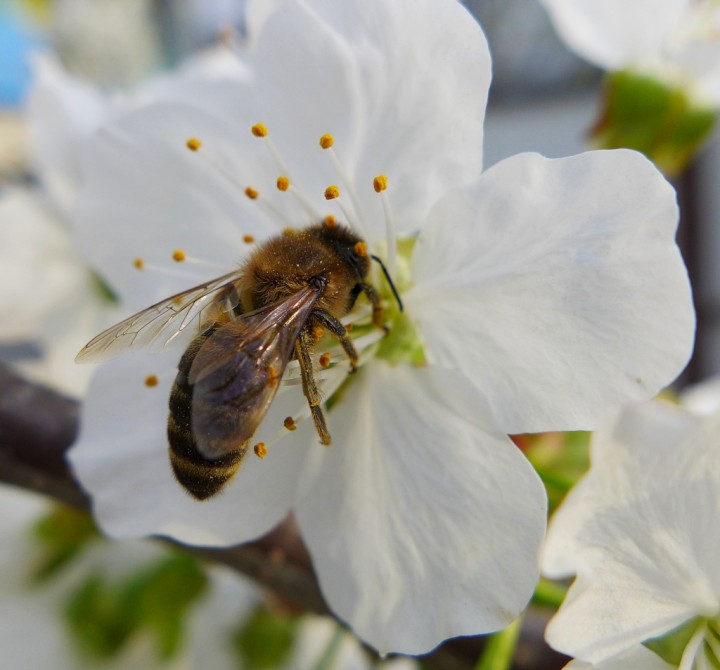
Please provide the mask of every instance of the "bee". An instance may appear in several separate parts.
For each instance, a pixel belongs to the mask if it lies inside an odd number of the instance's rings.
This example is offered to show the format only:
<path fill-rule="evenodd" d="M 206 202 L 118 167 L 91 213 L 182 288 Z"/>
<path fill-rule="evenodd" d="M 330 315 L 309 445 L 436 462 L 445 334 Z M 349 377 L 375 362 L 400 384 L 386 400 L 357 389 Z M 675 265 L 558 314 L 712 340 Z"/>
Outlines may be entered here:
<path fill-rule="evenodd" d="M 331 439 L 321 407 L 322 400 L 313 372 L 312 355 L 317 327 L 332 334 L 338 340 L 348 358 L 351 372 L 355 370 L 359 356 L 340 319 L 351 310 L 361 292 L 371 302 L 373 324 L 384 329 L 382 303 L 376 290 L 367 281 L 371 258 L 379 262 L 388 281 L 387 271 L 377 257 L 368 255 L 365 243 L 346 226 L 320 223 L 273 237 L 262 243 L 239 269 L 164 300 L 132 316 L 96 336 L 78 354 L 76 362 L 101 361 L 129 348 L 164 346 L 188 328 L 197 333 L 179 361 L 178 370 L 170 395 L 167 428 L 170 462 L 177 481 L 196 499 L 204 500 L 218 493 L 239 469 L 252 438 L 275 397 L 286 367 L 293 358 L 299 365 L 302 385 L 321 444 L 330 445 Z"/>

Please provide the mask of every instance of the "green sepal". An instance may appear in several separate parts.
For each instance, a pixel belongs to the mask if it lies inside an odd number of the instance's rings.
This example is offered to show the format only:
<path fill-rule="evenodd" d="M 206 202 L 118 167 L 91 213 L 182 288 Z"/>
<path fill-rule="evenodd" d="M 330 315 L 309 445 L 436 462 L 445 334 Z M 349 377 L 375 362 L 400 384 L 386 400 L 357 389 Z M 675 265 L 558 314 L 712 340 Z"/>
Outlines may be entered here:
<path fill-rule="evenodd" d="M 662 636 L 649 639 L 643 642 L 644 646 L 652 651 L 669 664 L 674 666 L 678 666 L 682 659 L 683 653 L 690 640 L 702 623 L 701 617 L 696 617 L 684 623 Z"/>
<path fill-rule="evenodd" d="M 598 121 L 593 129 L 591 139 L 596 148 L 612 149 L 624 147 L 640 151 L 653 161 L 666 176 L 674 176 L 682 171 L 712 133 L 717 117 L 715 110 L 700 106 L 693 102 L 682 89 L 672 87 L 649 76 L 627 71 L 612 72 L 606 78 L 602 110 Z"/>

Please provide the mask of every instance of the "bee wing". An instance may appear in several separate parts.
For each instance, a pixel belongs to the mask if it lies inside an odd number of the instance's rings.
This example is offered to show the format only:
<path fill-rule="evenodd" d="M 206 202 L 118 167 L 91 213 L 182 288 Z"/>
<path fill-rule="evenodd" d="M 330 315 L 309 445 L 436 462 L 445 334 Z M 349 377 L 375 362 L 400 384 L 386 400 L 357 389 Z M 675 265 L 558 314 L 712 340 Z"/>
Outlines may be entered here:
<path fill-rule="evenodd" d="M 223 289 L 230 286 L 241 277 L 241 271 L 237 270 L 169 297 L 131 316 L 94 337 L 78 354 L 75 359 L 77 363 L 99 362 L 113 357 L 130 348 L 135 349 L 142 348 L 161 349 L 187 329 L 191 332 L 199 332 L 206 320 L 208 308 L 213 305 L 217 306 Z M 239 304 L 239 299 L 235 291 L 228 291 L 223 298 L 225 304 L 220 305 L 223 310 L 230 311 Z"/>
<path fill-rule="evenodd" d="M 206 458 L 217 458 L 239 447 L 252 437 L 265 415 L 278 390 L 285 368 L 292 357 L 295 342 L 301 329 L 306 322 L 321 292 L 314 287 L 309 286 L 279 302 L 241 316 L 235 320 L 223 323 L 202 343 L 190 367 L 188 380 L 192 387 L 192 429 L 199 449 Z"/>

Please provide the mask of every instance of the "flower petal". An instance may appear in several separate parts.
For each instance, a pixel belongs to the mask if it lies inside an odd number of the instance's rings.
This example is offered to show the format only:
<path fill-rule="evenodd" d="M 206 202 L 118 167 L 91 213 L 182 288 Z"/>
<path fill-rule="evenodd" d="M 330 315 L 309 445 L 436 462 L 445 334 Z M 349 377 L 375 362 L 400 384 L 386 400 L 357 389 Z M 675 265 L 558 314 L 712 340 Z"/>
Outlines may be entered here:
<path fill-rule="evenodd" d="M 565 670 L 673 670 L 674 667 L 667 663 L 652 651 L 641 645 L 640 645 L 627 652 L 599 664 L 592 664 L 576 660 L 565 666 Z"/>
<path fill-rule="evenodd" d="M 295 511 L 329 605 L 358 635 L 384 653 L 391 651 L 414 654 L 429 650 L 448 637 L 486 632 L 504 627 L 514 619 L 530 598 L 537 579 L 537 551 L 545 526 L 545 492 L 535 472 L 516 447 L 492 427 L 483 398 L 465 378 L 448 370 L 429 368 L 417 369 L 376 363 L 360 371 L 330 416 L 335 429 L 333 446 L 309 459 L 302 497 Z"/>
<path fill-rule="evenodd" d="M 168 535 L 189 544 L 228 545 L 253 539 L 269 530 L 287 514 L 294 500 L 297 473 L 310 443 L 311 421 L 299 426 L 293 437 L 272 446 L 265 460 L 258 459 L 250 449 L 240 470 L 222 493 L 201 503 L 187 495 L 173 477 L 167 453 L 166 423 L 169 393 L 174 380 L 179 352 L 168 351 L 160 354 L 129 355 L 103 365 L 93 379 L 83 409 L 80 437 L 70 453 L 70 461 L 83 487 L 92 495 L 95 516 L 106 533 L 117 538 L 137 537 L 154 534 Z M 294 416 L 305 399 L 296 387 L 278 396 L 257 436 L 258 441 L 267 440 L 281 427 L 285 416 Z M 150 373 L 157 376 L 158 385 L 149 387 L 143 382 Z"/>
<path fill-rule="evenodd" d="M 561 578 L 577 572 L 582 562 L 582 547 L 578 538 L 583 527 L 601 508 L 617 504 L 618 500 L 632 499 L 636 495 L 638 481 L 646 475 L 648 464 L 661 458 L 673 460 L 673 454 L 698 426 L 699 419 L 678 407 L 665 402 L 658 401 L 628 407 L 617 419 L 594 433 L 591 446 L 592 466 L 588 474 L 575 485 L 552 517 L 542 554 L 542 573 L 551 578 Z"/>
<path fill-rule="evenodd" d="M 557 31 L 568 46 L 584 58 L 605 69 L 616 70 L 654 60 L 660 56 L 668 35 L 676 28 L 683 14 L 691 4 L 691 0 L 666 0 L 661 3 L 650 0 L 540 0 L 548 11 Z"/>
<path fill-rule="evenodd" d="M 674 191 L 647 159 L 634 151 L 595 151 L 564 159 L 550 160 L 534 154 L 521 154 L 495 165 L 474 185 L 448 194 L 432 211 L 416 245 L 413 274 L 416 286 L 404 299 L 426 341 L 430 359 L 465 371 L 488 397 L 500 426 L 509 433 L 594 428 L 625 402 L 646 399 L 673 380 L 688 360 L 694 335 L 694 315 L 687 273 L 674 240 L 678 214 Z"/>

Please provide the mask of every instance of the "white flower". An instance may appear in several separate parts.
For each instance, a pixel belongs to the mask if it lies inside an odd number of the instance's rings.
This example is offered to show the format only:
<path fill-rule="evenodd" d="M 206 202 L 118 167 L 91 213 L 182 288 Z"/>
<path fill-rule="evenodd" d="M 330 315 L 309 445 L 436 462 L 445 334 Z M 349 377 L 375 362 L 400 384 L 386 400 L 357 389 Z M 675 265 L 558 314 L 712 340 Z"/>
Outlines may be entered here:
<path fill-rule="evenodd" d="M 720 650 L 720 570 L 717 559 L 720 546 L 717 518 L 720 513 L 720 475 L 718 443 L 720 414 L 702 416 L 660 401 L 627 408 L 612 426 L 595 434 L 592 454 L 593 462 L 589 473 L 572 491 L 551 522 L 543 559 L 543 571 L 550 576 L 577 574 L 565 602 L 547 628 L 546 639 L 554 647 L 598 668 L 637 667 L 631 664 L 621 665 L 622 654 L 647 654 L 636 649 L 643 643 L 658 653 L 656 660 L 648 657 L 649 667 L 666 668 L 665 662 L 685 670 L 716 667 Z M 674 656 L 653 641 L 656 637 L 674 642 Z"/>
<path fill-rule="evenodd" d="M 720 101 L 720 5 L 714 0 L 539 0 L 547 9 L 558 33 L 570 48 L 589 61 L 606 70 L 615 71 L 626 69 L 656 77 L 668 84 L 685 89 L 697 102 L 717 107 Z"/>
<path fill-rule="evenodd" d="M 288 225 L 303 226 L 328 214 L 355 225 L 373 252 L 384 255 L 406 307 L 401 315 L 378 271 L 372 280 L 385 295 L 390 336 L 360 327 L 361 369 L 349 379 L 345 360 L 322 375 L 333 445 L 321 448 L 310 421 L 288 434 L 282 419 L 308 413 L 306 401 L 292 379 L 280 391 L 255 437 L 270 447 L 264 461 L 250 455 L 225 492 L 201 504 L 188 497 L 173 478 L 166 456 L 167 403 L 182 349 L 118 358 L 99 369 L 83 411 L 82 433 L 70 459 L 105 531 L 118 538 L 163 533 L 189 543 L 227 545 L 257 538 L 294 510 L 329 605 L 359 636 L 383 652 L 421 653 L 452 636 L 492 631 L 507 625 L 527 603 L 537 579 L 537 553 L 545 522 L 545 492 L 535 473 L 506 433 L 592 427 L 623 401 L 650 397 L 682 369 L 691 348 L 694 322 L 686 274 L 673 239 L 678 214 L 672 190 L 646 159 L 630 151 L 592 153 L 553 162 L 533 154 L 518 155 L 481 174 L 482 124 L 491 71 L 483 32 L 456 0 L 329 2 L 288 0 L 273 14 L 260 2 L 249 4 L 254 81 L 249 85 L 223 83 L 190 105 L 162 104 L 131 114 L 99 132 L 88 156 L 88 184 L 81 203 L 80 241 L 89 260 L 132 308 L 139 309 L 236 267 L 253 246 L 244 240 L 264 240 Z M 214 263 L 173 263 L 173 251 Z M 340 185 L 340 204 L 322 198 L 330 184 Z M 386 174 L 388 190 L 376 194 L 372 179 Z M 335 147 L 323 151 L 317 140 L 331 132 Z M 278 176 L 289 177 L 291 188 L 284 193 L 275 188 Z M 249 130 L 261 121 L 270 133 L 256 138 Z M 196 152 L 185 147 L 191 137 L 203 144 Z"/>

